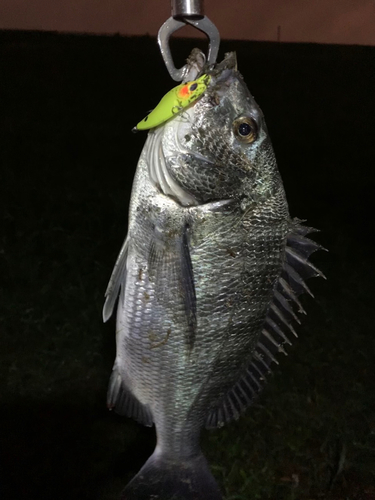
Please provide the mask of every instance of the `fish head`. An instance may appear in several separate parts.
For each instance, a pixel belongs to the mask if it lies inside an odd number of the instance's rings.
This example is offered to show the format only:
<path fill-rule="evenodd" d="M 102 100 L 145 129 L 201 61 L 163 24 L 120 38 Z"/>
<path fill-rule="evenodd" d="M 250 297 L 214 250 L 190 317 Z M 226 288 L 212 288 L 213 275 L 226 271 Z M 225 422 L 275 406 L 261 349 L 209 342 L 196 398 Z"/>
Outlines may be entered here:
<path fill-rule="evenodd" d="M 235 53 L 226 54 L 225 59 L 208 72 L 210 78 L 208 86 L 202 97 L 165 125 L 163 148 L 168 175 L 190 195 L 190 201 L 184 204 L 196 204 L 228 198 L 242 199 L 243 206 L 268 198 L 276 190 L 283 189 L 270 139 L 262 111 L 254 100 L 237 68 Z"/>

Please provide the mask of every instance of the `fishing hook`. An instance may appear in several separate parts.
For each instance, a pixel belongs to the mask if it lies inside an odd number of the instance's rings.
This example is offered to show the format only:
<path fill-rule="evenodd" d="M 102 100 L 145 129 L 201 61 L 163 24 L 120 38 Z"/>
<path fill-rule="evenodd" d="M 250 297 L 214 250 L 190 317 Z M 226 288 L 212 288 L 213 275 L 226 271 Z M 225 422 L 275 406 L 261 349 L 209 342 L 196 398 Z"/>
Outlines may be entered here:
<path fill-rule="evenodd" d="M 188 24 L 201 31 L 208 37 L 209 41 L 207 60 L 208 65 L 214 65 L 217 58 L 220 42 L 220 35 L 218 30 L 214 24 L 204 15 L 202 5 L 204 1 L 198 0 L 172 0 L 172 15 L 161 27 L 158 33 L 158 42 L 163 59 L 168 70 L 172 78 L 176 81 L 183 81 L 189 71 L 189 67 L 186 63 L 182 68 L 177 69 L 174 64 L 169 44 L 170 37 L 174 32 Z"/>

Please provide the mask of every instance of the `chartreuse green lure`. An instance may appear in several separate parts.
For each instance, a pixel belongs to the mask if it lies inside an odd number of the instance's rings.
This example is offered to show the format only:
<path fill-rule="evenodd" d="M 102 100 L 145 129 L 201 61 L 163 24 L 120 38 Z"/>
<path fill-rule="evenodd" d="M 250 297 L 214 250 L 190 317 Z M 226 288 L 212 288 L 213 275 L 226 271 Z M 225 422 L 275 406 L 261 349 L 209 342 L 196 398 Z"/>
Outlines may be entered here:
<path fill-rule="evenodd" d="M 156 107 L 141 121 L 137 125 L 134 130 L 134 131 L 151 129 L 160 125 L 168 120 L 183 109 L 191 104 L 201 96 L 207 88 L 210 81 L 211 77 L 207 75 L 202 75 L 201 77 L 193 81 L 181 84 L 171 90 L 164 96 Z"/>

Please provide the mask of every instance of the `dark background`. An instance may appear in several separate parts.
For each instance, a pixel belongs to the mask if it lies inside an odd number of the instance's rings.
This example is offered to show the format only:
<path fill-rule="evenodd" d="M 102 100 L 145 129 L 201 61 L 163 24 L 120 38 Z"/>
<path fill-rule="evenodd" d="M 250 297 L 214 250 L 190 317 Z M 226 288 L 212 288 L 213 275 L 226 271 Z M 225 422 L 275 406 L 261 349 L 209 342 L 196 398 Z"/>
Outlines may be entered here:
<path fill-rule="evenodd" d="M 114 357 L 115 323 L 103 325 L 100 318 L 104 291 L 126 231 L 131 182 L 146 134 L 133 135 L 130 131 L 174 84 L 165 70 L 155 39 L 147 37 L 136 38 L 62 35 L 33 32 L 0 32 L 0 198 L 2 223 L 0 257 L 0 498 L 24 500 L 114 500 L 153 450 L 154 432 L 105 410 L 105 392 Z M 303 300 L 308 314 L 298 332 L 300 338 L 279 363 L 257 403 L 235 424 L 203 435 L 203 449 L 228 500 L 273 499 L 325 499 L 375 500 L 374 251 L 374 133 L 375 47 L 224 41 L 220 51 L 237 50 L 239 68 L 254 96 L 264 111 L 288 197 L 291 214 L 322 230 L 314 237 L 330 251 L 316 254 L 314 261 L 329 279 L 309 282 L 317 300 Z M 171 47 L 180 65 L 196 42 L 178 39 Z"/>

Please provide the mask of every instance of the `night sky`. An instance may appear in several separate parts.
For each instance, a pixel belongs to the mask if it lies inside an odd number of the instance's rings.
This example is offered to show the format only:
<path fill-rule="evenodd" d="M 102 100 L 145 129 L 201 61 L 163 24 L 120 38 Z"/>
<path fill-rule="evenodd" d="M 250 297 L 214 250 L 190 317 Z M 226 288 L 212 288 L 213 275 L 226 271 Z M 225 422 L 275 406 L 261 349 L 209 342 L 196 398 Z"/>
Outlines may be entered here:
<path fill-rule="evenodd" d="M 259 2 L 244 0 L 206 0 L 205 5 L 206 14 L 216 23 L 223 38 L 255 40 L 277 40 L 278 25 L 281 27 L 281 41 L 354 44 L 375 45 L 374 21 L 375 17 L 375 4 L 373 0 L 285 0 L 264 0 Z M 101 33 L 119 33 L 127 35 L 156 34 L 160 26 L 170 14 L 170 0 L 129 1 L 123 0 L 67 0 L 63 2 L 59 0 L 0 0 L 0 29 L 22 29 Z M 186 36 L 197 34 L 191 30 L 182 34 Z"/>

